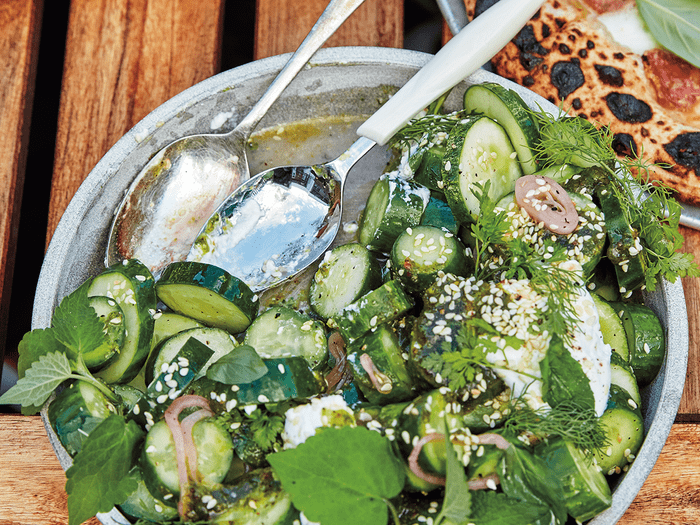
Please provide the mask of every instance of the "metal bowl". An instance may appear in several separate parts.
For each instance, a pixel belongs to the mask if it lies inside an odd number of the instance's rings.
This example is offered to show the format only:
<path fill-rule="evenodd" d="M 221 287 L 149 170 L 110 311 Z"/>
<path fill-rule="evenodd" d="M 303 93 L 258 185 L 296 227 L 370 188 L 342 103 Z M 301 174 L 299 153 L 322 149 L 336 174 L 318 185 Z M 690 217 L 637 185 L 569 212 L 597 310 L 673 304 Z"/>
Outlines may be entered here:
<path fill-rule="evenodd" d="M 103 271 L 107 240 L 114 212 L 133 179 L 150 157 L 173 139 L 186 135 L 211 131 L 212 124 L 228 117 L 220 131 L 228 131 L 244 116 L 288 58 L 284 55 L 253 62 L 215 76 L 188 89 L 157 108 L 120 139 L 98 163 L 76 193 L 59 224 L 47 252 L 38 283 L 33 310 L 32 329 L 49 327 L 53 310 L 63 298 L 87 278 Z M 430 55 L 413 51 L 385 48 L 346 47 L 321 50 L 275 104 L 259 127 L 269 127 L 327 115 L 350 116 L 359 120 L 373 112 L 429 59 Z M 688 324 L 683 289 L 678 280 L 675 284 L 663 282 L 654 293 L 647 294 L 646 301 L 659 316 L 666 332 L 667 354 L 660 375 L 642 392 L 646 439 L 631 468 L 615 483 L 612 507 L 589 522 L 598 525 L 613 524 L 624 514 L 649 474 L 667 438 L 679 405 L 685 379 L 688 354 Z M 387 152 L 377 148 L 350 173 L 343 221 L 356 219 L 373 181 L 384 167 Z M 487 81 L 500 83 L 520 93 L 528 104 L 541 107 L 556 114 L 557 108 L 534 93 L 481 69 L 453 89 L 446 104 L 448 109 L 459 109 L 466 86 Z M 284 164 L 324 161 L 335 157 L 351 143 L 352 137 L 327 136 L 318 158 L 294 158 L 294 152 L 284 157 Z M 50 440 L 64 469 L 70 466 L 71 460 L 49 427 L 45 408 L 42 415 Z M 125 524 L 129 522 L 116 510 L 97 516 L 104 525 Z"/>

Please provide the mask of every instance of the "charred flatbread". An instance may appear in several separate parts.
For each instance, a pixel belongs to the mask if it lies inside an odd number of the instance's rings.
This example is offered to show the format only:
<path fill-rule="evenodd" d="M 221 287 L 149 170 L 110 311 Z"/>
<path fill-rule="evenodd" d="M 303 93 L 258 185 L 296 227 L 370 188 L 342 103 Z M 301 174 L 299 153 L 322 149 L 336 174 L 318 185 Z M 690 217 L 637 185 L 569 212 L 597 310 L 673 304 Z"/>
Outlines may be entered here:
<path fill-rule="evenodd" d="M 700 70 L 665 50 L 653 49 L 640 54 L 617 43 L 607 29 L 598 19 L 601 9 L 616 9 L 628 2 L 617 0 L 612 6 L 599 0 L 594 4 L 598 11 L 575 0 L 547 0 L 540 10 L 512 41 L 492 59 L 494 72 L 533 90 L 570 114 L 582 116 L 600 125 L 609 125 L 614 135 L 614 147 L 619 156 L 642 155 L 647 161 L 659 165 L 652 168 L 651 177 L 676 190 L 678 200 L 700 206 Z M 495 2 L 491 0 L 466 0 L 467 14 L 472 19 Z"/>

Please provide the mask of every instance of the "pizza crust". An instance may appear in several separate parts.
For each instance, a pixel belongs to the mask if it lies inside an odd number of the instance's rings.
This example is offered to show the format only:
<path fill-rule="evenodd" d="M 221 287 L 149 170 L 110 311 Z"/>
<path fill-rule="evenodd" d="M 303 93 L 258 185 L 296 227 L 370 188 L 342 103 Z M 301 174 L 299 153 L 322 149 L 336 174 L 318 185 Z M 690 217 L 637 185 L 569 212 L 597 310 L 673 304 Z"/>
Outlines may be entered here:
<path fill-rule="evenodd" d="M 689 108 L 665 107 L 657 101 L 657 93 L 661 92 L 658 76 L 645 58 L 614 42 L 604 26 L 596 20 L 597 14 L 579 2 L 564 3 L 558 0 L 548 0 L 516 38 L 492 59 L 494 72 L 533 90 L 572 115 L 579 115 L 599 125 L 609 125 L 615 137 L 614 146 L 620 156 L 641 153 L 646 160 L 657 165 L 652 167 L 650 177 L 677 191 L 678 200 L 694 205 L 700 205 L 700 128 L 679 120 L 679 115 L 695 115 Z M 470 19 L 484 7 L 484 1 L 466 0 L 467 13 Z M 665 106 L 674 104 L 668 97 L 664 97 Z M 696 90 L 700 92 L 700 73 Z"/>

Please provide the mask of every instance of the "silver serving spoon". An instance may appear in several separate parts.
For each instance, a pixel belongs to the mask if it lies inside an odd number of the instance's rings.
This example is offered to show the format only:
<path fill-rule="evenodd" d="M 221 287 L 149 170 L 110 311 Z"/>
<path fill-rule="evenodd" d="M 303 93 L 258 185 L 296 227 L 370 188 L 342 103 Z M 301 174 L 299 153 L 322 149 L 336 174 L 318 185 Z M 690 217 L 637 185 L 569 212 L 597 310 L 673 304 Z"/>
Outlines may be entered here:
<path fill-rule="evenodd" d="M 315 261 L 332 243 L 340 227 L 343 187 L 350 168 L 376 144 L 385 144 L 410 118 L 484 64 L 511 40 L 542 4 L 544 0 L 500 0 L 463 29 L 451 40 L 379 110 L 359 127 L 358 134 L 363 135 L 338 158 L 326 164 L 272 168 L 257 175 L 235 190 L 211 217 L 196 240 L 187 259 L 215 264 L 241 279 L 255 291 L 263 290 L 299 273 Z"/>
<path fill-rule="evenodd" d="M 272 105 L 315 53 L 342 24 L 365 0 L 331 0 L 303 42 L 244 119 L 231 131 L 225 134 L 205 134 L 186 137 L 176 140 L 158 152 L 139 173 L 127 192 L 115 215 L 108 242 L 106 261 L 108 265 L 129 258 L 138 258 L 156 274 L 170 262 L 184 259 L 197 235 L 209 216 L 231 192 L 250 177 L 246 146 L 251 133 Z"/>

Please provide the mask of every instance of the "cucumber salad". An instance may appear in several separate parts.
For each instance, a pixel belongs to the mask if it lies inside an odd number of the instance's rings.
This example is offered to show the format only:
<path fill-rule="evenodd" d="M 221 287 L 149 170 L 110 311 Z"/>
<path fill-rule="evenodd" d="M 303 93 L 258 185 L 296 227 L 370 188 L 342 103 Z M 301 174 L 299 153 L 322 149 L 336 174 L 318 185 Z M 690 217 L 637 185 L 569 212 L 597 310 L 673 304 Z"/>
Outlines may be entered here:
<path fill-rule="evenodd" d="M 0 398 L 0 403 L 21 403 L 25 414 L 37 413 L 44 404 L 50 426 L 73 461 L 66 473 L 70 525 L 117 507 L 130 523 L 177 523 L 369 525 L 404 524 L 573 524 L 589 520 L 612 505 L 611 485 L 630 467 L 644 440 L 641 390 L 655 379 L 665 356 L 665 332 L 658 318 L 643 302 L 642 291 L 655 289 L 659 280 L 700 274 L 691 256 L 680 252 L 679 207 L 666 190 L 648 182 L 643 158 L 617 159 L 609 130 L 579 118 L 530 110 L 516 93 L 497 84 L 476 84 L 465 90 L 463 110 L 445 114 L 439 100 L 392 138 L 394 158 L 371 189 L 353 242 L 330 248 L 315 268 L 304 296 L 263 301 L 245 283 L 218 267 L 199 262 L 172 262 L 156 279 L 139 260 L 125 260 L 90 279 L 60 302 L 49 328 L 28 332 L 19 346 L 19 382 Z"/>

